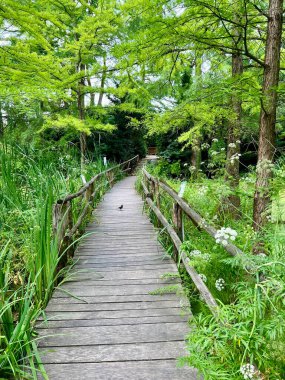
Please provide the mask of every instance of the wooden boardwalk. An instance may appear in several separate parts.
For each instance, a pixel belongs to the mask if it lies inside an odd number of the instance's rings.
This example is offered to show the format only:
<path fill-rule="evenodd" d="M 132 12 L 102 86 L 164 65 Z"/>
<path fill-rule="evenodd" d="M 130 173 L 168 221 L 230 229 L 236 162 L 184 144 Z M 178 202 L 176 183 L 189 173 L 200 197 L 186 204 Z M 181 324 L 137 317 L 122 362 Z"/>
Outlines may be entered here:
<path fill-rule="evenodd" d="M 188 367 L 177 368 L 177 358 L 184 355 L 185 339 L 189 329 L 187 322 L 189 314 L 181 309 L 181 299 L 175 294 L 152 295 L 149 293 L 158 289 L 178 282 L 178 280 L 163 280 L 159 277 L 165 273 L 177 273 L 176 265 L 167 256 L 157 239 L 156 232 L 146 216 L 142 213 L 143 202 L 134 189 L 135 177 L 128 177 L 115 185 L 106 195 L 94 214 L 94 220 L 89 224 L 87 229 L 90 233 L 80 245 L 74 258 L 79 260 L 75 266 L 73 278 L 56 291 L 47 308 L 47 322 L 42 322 L 38 328 L 40 336 L 44 336 L 39 345 L 49 379 L 56 380 L 133 379 L 155 380 L 197 379 L 196 371 Z M 123 204 L 123 211 L 117 208 Z"/>

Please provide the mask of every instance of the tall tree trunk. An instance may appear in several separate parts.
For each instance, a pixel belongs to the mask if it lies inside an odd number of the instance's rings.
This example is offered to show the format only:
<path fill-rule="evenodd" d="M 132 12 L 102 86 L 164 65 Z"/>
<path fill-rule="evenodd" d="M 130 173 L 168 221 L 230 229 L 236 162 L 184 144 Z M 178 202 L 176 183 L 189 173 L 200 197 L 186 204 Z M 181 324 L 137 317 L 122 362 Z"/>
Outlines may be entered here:
<path fill-rule="evenodd" d="M 85 101 L 84 96 L 85 98 L 84 88 L 85 84 L 84 77 L 80 79 L 78 87 L 78 95 L 77 99 L 78 115 L 80 120 L 84 120 L 85 118 Z M 80 142 L 81 162 L 81 169 L 83 169 L 86 157 L 87 145 L 87 137 L 86 133 L 82 132 L 80 134 Z M 79 65 L 79 71 L 81 72 L 85 70 L 85 64 L 84 66 L 81 62 Z"/>
<path fill-rule="evenodd" d="M 275 128 L 276 118 L 277 96 L 277 87 L 279 82 L 280 58 L 282 27 L 283 0 L 269 0 L 269 7 L 265 58 L 265 65 L 263 77 L 262 97 L 261 106 L 258 153 L 257 176 L 255 187 L 253 218 L 253 226 L 256 231 L 260 230 L 265 224 L 267 220 L 266 213 L 270 205 L 270 180 L 272 177 L 272 166 L 275 150 Z"/>
<path fill-rule="evenodd" d="M 0 137 L 2 137 L 4 133 L 4 125 L 3 116 L 2 112 L 1 103 L 0 104 Z"/>
<path fill-rule="evenodd" d="M 95 96 L 94 92 L 90 91 L 90 106 L 94 106 L 95 104 Z M 90 77 L 88 77 L 87 80 L 88 85 L 91 89 L 92 86 Z"/>
<path fill-rule="evenodd" d="M 235 113 L 235 120 L 231 122 L 228 128 L 227 144 L 227 154 L 225 179 L 230 188 L 231 194 L 222 201 L 224 202 L 223 209 L 224 211 L 230 214 L 236 219 L 240 217 L 240 197 L 236 194 L 239 184 L 240 175 L 239 170 L 240 139 L 241 122 L 242 112 L 242 102 L 238 95 L 233 94 L 232 101 L 232 106 Z M 235 78 L 243 73 L 243 63 L 242 56 L 239 52 L 232 54 L 232 77 Z"/>
<path fill-rule="evenodd" d="M 104 90 L 107 73 L 106 60 L 106 56 L 104 56 L 103 59 L 103 70 L 101 79 L 100 88 L 99 96 L 98 101 L 98 106 L 102 106 L 102 103 L 104 94 Z"/>
<path fill-rule="evenodd" d="M 193 137 L 193 140 L 191 146 L 191 156 L 190 160 L 191 170 L 191 177 L 196 180 L 199 171 L 201 167 L 201 137 L 198 133 L 202 132 L 198 132 L 197 135 Z M 196 53 L 195 62 L 195 75 L 197 79 L 201 79 L 202 73 L 202 65 L 203 61 L 201 53 L 199 52 L 200 53 Z"/>
<path fill-rule="evenodd" d="M 191 157 L 190 161 L 191 169 L 191 177 L 192 179 L 196 179 L 198 175 L 201 165 L 201 138 L 200 136 L 198 137 L 194 137 L 192 143 Z"/>

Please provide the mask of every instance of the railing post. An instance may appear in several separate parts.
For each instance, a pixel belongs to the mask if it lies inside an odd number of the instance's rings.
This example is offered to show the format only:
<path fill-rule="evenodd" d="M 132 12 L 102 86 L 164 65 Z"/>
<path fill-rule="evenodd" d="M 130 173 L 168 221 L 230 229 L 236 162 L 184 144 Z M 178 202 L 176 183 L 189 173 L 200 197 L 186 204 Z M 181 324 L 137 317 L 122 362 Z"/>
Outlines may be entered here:
<path fill-rule="evenodd" d="M 110 186 L 111 188 L 113 185 L 114 179 L 114 175 L 113 171 L 110 171 L 106 173 L 106 176 Z"/>
<path fill-rule="evenodd" d="M 173 221 L 174 228 L 177 234 L 182 241 L 183 230 L 182 215 L 182 210 L 179 204 L 175 202 L 173 205 L 172 219 Z M 174 258 L 177 263 L 178 260 L 179 253 L 176 247 L 174 246 L 173 248 Z"/>
<path fill-rule="evenodd" d="M 87 188 L 85 192 L 85 196 L 86 202 L 89 202 L 91 199 L 94 189 L 94 182 L 92 182 Z"/>

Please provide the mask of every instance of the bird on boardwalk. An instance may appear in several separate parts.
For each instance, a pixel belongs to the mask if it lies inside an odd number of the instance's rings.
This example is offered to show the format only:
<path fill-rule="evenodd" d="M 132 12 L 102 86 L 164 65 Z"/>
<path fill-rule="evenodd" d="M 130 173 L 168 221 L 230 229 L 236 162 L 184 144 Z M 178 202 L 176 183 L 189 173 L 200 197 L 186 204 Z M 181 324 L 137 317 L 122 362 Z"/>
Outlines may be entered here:
<path fill-rule="evenodd" d="M 120 210 L 122 210 L 123 209 L 123 205 L 122 205 L 117 208 Z"/>

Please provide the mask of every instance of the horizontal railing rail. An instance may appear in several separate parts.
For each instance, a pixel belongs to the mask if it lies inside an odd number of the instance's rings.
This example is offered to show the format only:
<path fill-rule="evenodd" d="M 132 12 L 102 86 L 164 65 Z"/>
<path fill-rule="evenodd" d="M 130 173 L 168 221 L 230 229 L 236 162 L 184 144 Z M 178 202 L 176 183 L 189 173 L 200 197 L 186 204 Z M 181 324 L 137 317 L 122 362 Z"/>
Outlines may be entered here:
<path fill-rule="evenodd" d="M 74 242 L 77 238 L 77 234 L 86 218 L 93 208 L 94 201 L 97 195 L 101 196 L 102 192 L 106 186 L 106 180 L 107 180 L 109 188 L 112 187 L 120 173 L 131 172 L 136 166 L 139 160 L 139 156 L 137 154 L 136 156 L 111 168 L 99 173 L 92 178 L 75 193 L 69 194 L 63 198 L 56 201 L 53 206 L 53 233 L 57 240 L 59 248 L 59 254 L 60 260 L 59 265 L 59 269 L 63 268 L 66 264 L 69 257 L 72 257 L 74 250 Z"/>

